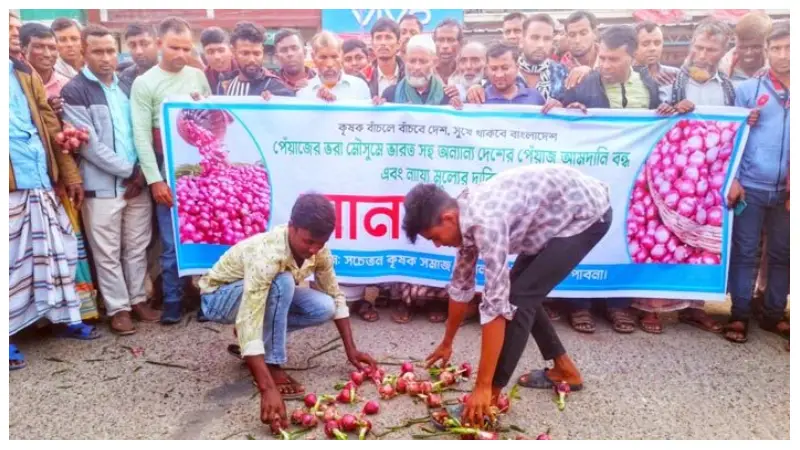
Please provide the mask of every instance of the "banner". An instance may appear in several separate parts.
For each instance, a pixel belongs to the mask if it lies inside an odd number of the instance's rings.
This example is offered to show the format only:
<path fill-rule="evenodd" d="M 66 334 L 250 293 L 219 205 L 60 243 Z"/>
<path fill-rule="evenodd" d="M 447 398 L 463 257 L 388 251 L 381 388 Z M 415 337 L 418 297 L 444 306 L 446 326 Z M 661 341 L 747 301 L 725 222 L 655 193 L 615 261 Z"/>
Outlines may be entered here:
<path fill-rule="evenodd" d="M 372 27 L 380 18 L 387 18 L 396 22 L 406 14 L 412 14 L 418 17 L 423 26 L 423 32 L 431 32 L 438 23 L 448 18 L 463 22 L 463 10 L 459 9 L 323 9 L 321 14 L 322 28 L 335 33 L 350 33 L 369 34 Z"/>
<path fill-rule="evenodd" d="M 740 108 L 699 108 L 691 115 L 662 118 L 649 111 L 593 110 L 586 114 L 561 109 L 544 116 L 533 106 L 467 106 L 462 112 L 449 107 L 405 105 L 374 106 L 364 103 L 309 103 L 294 99 L 257 100 L 214 97 L 203 101 L 173 100 L 163 104 L 162 129 L 169 181 L 177 197 L 173 215 L 179 269 L 182 275 L 204 273 L 236 241 L 289 221 L 291 207 L 300 194 L 313 191 L 326 195 L 336 208 L 338 222 L 328 245 L 334 253 L 339 282 L 361 284 L 402 281 L 443 287 L 450 279 L 455 250 L 438 248 L 422 238 L 412 246 L 401 231 L 404 195 L 418 182 L 438 183 L 454 196 L 504 170 L 527 164 L 567 164 L 609 184 L 614 217 L 611 230 L 552 295 L 564 297 L 631 297 L 723 300 L 726 288 L 732 215 L 723 200 L 736 171 L 749 128 L 745 124 L 748 111 Z M 483 283 L 483 266 L 479 263 L 477 284 Z"/>

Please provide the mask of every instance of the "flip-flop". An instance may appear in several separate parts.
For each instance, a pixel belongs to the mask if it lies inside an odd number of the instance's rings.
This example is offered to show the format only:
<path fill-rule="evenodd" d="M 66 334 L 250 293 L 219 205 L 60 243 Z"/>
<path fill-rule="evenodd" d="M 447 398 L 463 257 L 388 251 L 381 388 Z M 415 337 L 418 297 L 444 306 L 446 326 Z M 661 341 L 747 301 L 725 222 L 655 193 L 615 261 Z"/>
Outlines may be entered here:
<path fill-rule="evenodd" d="M 284 400 L 291 400 L 304 398 L 306 394 L 304 387 L 301 392 L 289 393 L 285 394 L 281 392 L 281 387 L 286 386 L 303 386 L 288 374 L 286 374 L 287 380 L 289 382 L 281 383 L 275 383 L 276 387 Z"/>
<path fill-rule="evenodd" d="M 404 305 L 406 314 L 405 316 L 405 320 L 400 320 L 400 311 L 398 311 L 399 307 L 397 305 L 390 315 L 392 320 L 392 321 L 398 324 L 406 324 L 410 322 L 413 318 L 413 311 L 406 305 Z"/>
<path fill-rule="evenodd" d="M 522 376 L 517 382 L 517 384 L 523 387 L 537 389 L 552 389 L 555 383 L 545 375 L 550 370 L 546 368 L 544 369 L 533 369 L 528 375 L 527 381 L 524 384 L 521 380 Z M 570 384 L 570 390 L 574 392 L 583 390 L 583 383 L 575 385 Z"/>
<path fill-rule="evenodd" d="M 718 329 L 711 328 L 706 326 L 702 321 L 695 318 L 685 313 L 679 313 L 678 318 L 679 322 L 689 325 L 702 330 L 716 334 L 722 333 L 726 327 L 718 323 L 719 327 Z"/>
<path fill-rule="evenodd" d="M 359 317 L 366 322 L 374 322 L 379 321 L 380 317 L 377 311 L 373 305 L 366 301 L 362 300 L 358 306 L 356 307 L 356 311 Z M 369 315 L 370 313 L 374 313 L 370 316 Z"/>
<path fill-rule="evenodd" d="M 9 370 L 19 370 L 25 368 L 27 365 L 23 355 L 16 346 L 15 344 L 9 344 L 9 362 L 17 362 L 20 364 L 9 365 Z"/>
<path fill-rule="evenodd" d="M 227 352 L 239 359 L 241 359 L 241 349 L 239 345 L 237 344 L 231 344 L 227 346 Z"/>
<path fill-rule="evenodd" d="M 55 333 L 58 338 L 69 338 L 81 340 L 94 340 L 101 337 L 97 329 L 93 326 L 82 323 L 73 324 L 61 327 Z"/>
<path fill-rule="evenodd" d="M 576 331 L 581 333 L 590 334 L 596 332 L 596 325 L 590 311 L 581 309 L 583 310 L 572 311 L 569 315 L 569 322 L 571 327 Z M 584 329 L 578 328 L 578 326 L 588 326 Z"/>
<path fill-rule="evenodd" d="M 645 319 L 644 317 L 640 318 L 639 323 L 641 329 L 646 332 L 652 334 L 663 334 L 663 323 L 657 315 L 655 318 Z"/>

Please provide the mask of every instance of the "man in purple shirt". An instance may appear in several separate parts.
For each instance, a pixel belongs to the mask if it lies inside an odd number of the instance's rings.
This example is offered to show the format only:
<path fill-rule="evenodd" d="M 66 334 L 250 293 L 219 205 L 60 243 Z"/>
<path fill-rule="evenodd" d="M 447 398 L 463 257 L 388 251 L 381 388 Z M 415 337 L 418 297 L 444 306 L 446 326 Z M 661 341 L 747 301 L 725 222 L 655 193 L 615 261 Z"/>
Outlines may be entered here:
<path fill-rule="evenodd" d="M 487 51 L 487 64 L 486 69 L 488 76 L 489 84 L 486 89 L 486 104 L 511 104 L 544 105 L 545 101 L 541 94 L 535 89 L 529 88 L 518 82 L 519 72 L 518 63 L 519 51 L 518 47 L 503 43 L 495 43 Z"/>
<path fill-rule="evenodd" d="M 482 328 L 481 356 L 474 390 L 466 406 L 463 419 L 474 424 L 491 413 L 491 408 L 502 388 L 506 386 L 525 348 L 529 333 L 533 336 L 545 360 L 554 360 L 553 369 L 534 370 L 518 380 L 521 386 L 551 390 L 555 383 L 565 381 L 574 390 L 582 389 L 582 379 L 579 371 L 564 349 L 542 305 L 549 292 L 564 279 L 606 234 L 612 219 L 608 186 L 569 166 L 551 164 L 522 166 L 501 172 L 488 181 L 465 189 L 456 199 L 435 184 L 418 184 L 405 196 L 403 229 L 413 244 L 419 234 L 436 245 L 459 248 L 448 293 L 450 297 L 445 336 L 437 348 L 427 359 L 428 367 L 441 360 L 446 365 L 452 354 L 452 343 L 474 294 L 478 257 L 484 261 L 485 289 L 479 308 Z M 511 255 L 518 255 L 510 270 L 506 260 Z"/>

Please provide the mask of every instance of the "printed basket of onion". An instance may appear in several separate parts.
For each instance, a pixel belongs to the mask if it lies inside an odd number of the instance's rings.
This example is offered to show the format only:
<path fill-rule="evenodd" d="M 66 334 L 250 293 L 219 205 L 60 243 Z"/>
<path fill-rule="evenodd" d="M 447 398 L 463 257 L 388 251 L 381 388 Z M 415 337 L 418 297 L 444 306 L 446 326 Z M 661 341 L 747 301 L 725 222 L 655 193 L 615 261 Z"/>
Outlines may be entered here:
<path fill-rule="evenodd" d="M 716 254 L 721 253 L 722 243 L 722 227 L 711 225 L 700 225 L 691 218 L 680 215 L 677 211 L 670 208 L 666 203 L 654 183 L 650 168 L 645 168 L 646 172 L 647 185 L 659 214 L 663 221 L 665 226 L 682 241 L 690 246 L 700 248 Z"/>

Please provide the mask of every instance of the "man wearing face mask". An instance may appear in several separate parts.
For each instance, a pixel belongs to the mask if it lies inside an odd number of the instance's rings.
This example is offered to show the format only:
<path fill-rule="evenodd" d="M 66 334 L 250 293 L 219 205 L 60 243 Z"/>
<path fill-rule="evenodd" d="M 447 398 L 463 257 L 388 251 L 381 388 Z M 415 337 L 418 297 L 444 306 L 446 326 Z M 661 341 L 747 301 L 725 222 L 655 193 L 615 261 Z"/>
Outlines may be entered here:
<path fill-rule="evenodd" d="M 768 63 L 766 55 L 766 39 L 772 29 L 772 21 L 768 15 L 760 11 L 753 11 L 743 16 L 737 23 L 734 30 L 735 34 L 735 47 L 726 53 L 720 63 L 720 70 L 729 77 L 735 85 L 754 77 L 758 76 L 768 69 Z"/>
<path fill-rule="evenodd" d="M 274 40 L 275 52 L 275 56 L 280 66 L 278 75 L 287 86 L 296 92 L 308 85 L 309 81 L 317 75 L 315 71 L 305 66 L 304 43 L 302 38 L 299 33 L 293 30 L 284 29 L 276 33 Z"/>
<path fill-rule="evenodd" d="M 247 22 L 238 23 L 231 36 L 230 40 L 237 69 L 229 75 L 222 78 L 217 86 L 212 87 L 216 95 L 239 96 L 261 96 L 267 99 L 273 95 L 295 97 L 295 92 L 287 87 L 277 76 L 263 66 L 264 60 L 264 33 L 257 25 Z"/>
<path fill-rule="evenodd" d="M 371 97 L 369 88 L 363 79 L 345 74 L 342 69 L 342 42 L 334 33 L 323 31 L 314 36 L 311 41 L 312 56 L 317 72 L 317 76 L 308 81 L 308 85 L 297 92 L 297 97 L 307 99 L 318 98 L 330 102 L 338 100 L 369 100 Z"/>
<path fill-rule="evenodd" d="M 461 25 L 456 21 L 452 19 L 445 19 L 434 29 L 433 38 L 435 43 L 437 63 L 435 72 L 445 84 L 457 69 L 457 58 L 463 42 L 463 31 Z"/>
<path fill-rule="evenodd" d="M 727 24 L 715 19 L 706 19 L 697 26 L 693 35 L 689 57 L 677 76 L 671 92 L 671 103 L 679 113 L 686 113 L 694 110 L 695 105 L 712 106 L 733 106 L 735 101 L 734 86 L 728 77 L 719 70 L 719 63 L 728 44 L 730 33 L 730 29 Z"/>
<path fill-rule="evenodd" d="M 398 56 L 400 33 L 398 25 L 388 18 L 380 18 L 371 29 L 372 48 L 375 52 L 376 60 L 364 69 L 363 74 L 369 85 L 372 97 L 380 96 L 386 88 L 395 84 L 403 77 L 405 71 L 403 60 Z"/>
<path fill-rule="evenodd" d="M 156 44 L 157 36 L 152 26 L 147 25 L 140 23 L 132 23 L 126 29 L 123 38 L 133 60 L 134 64 L 121 72 L 119 76 L 122 81 L 128 85 L 132 85 L 134 80 L 139 76 L 143 74 L 158 63 L 158 48 Z"/>

